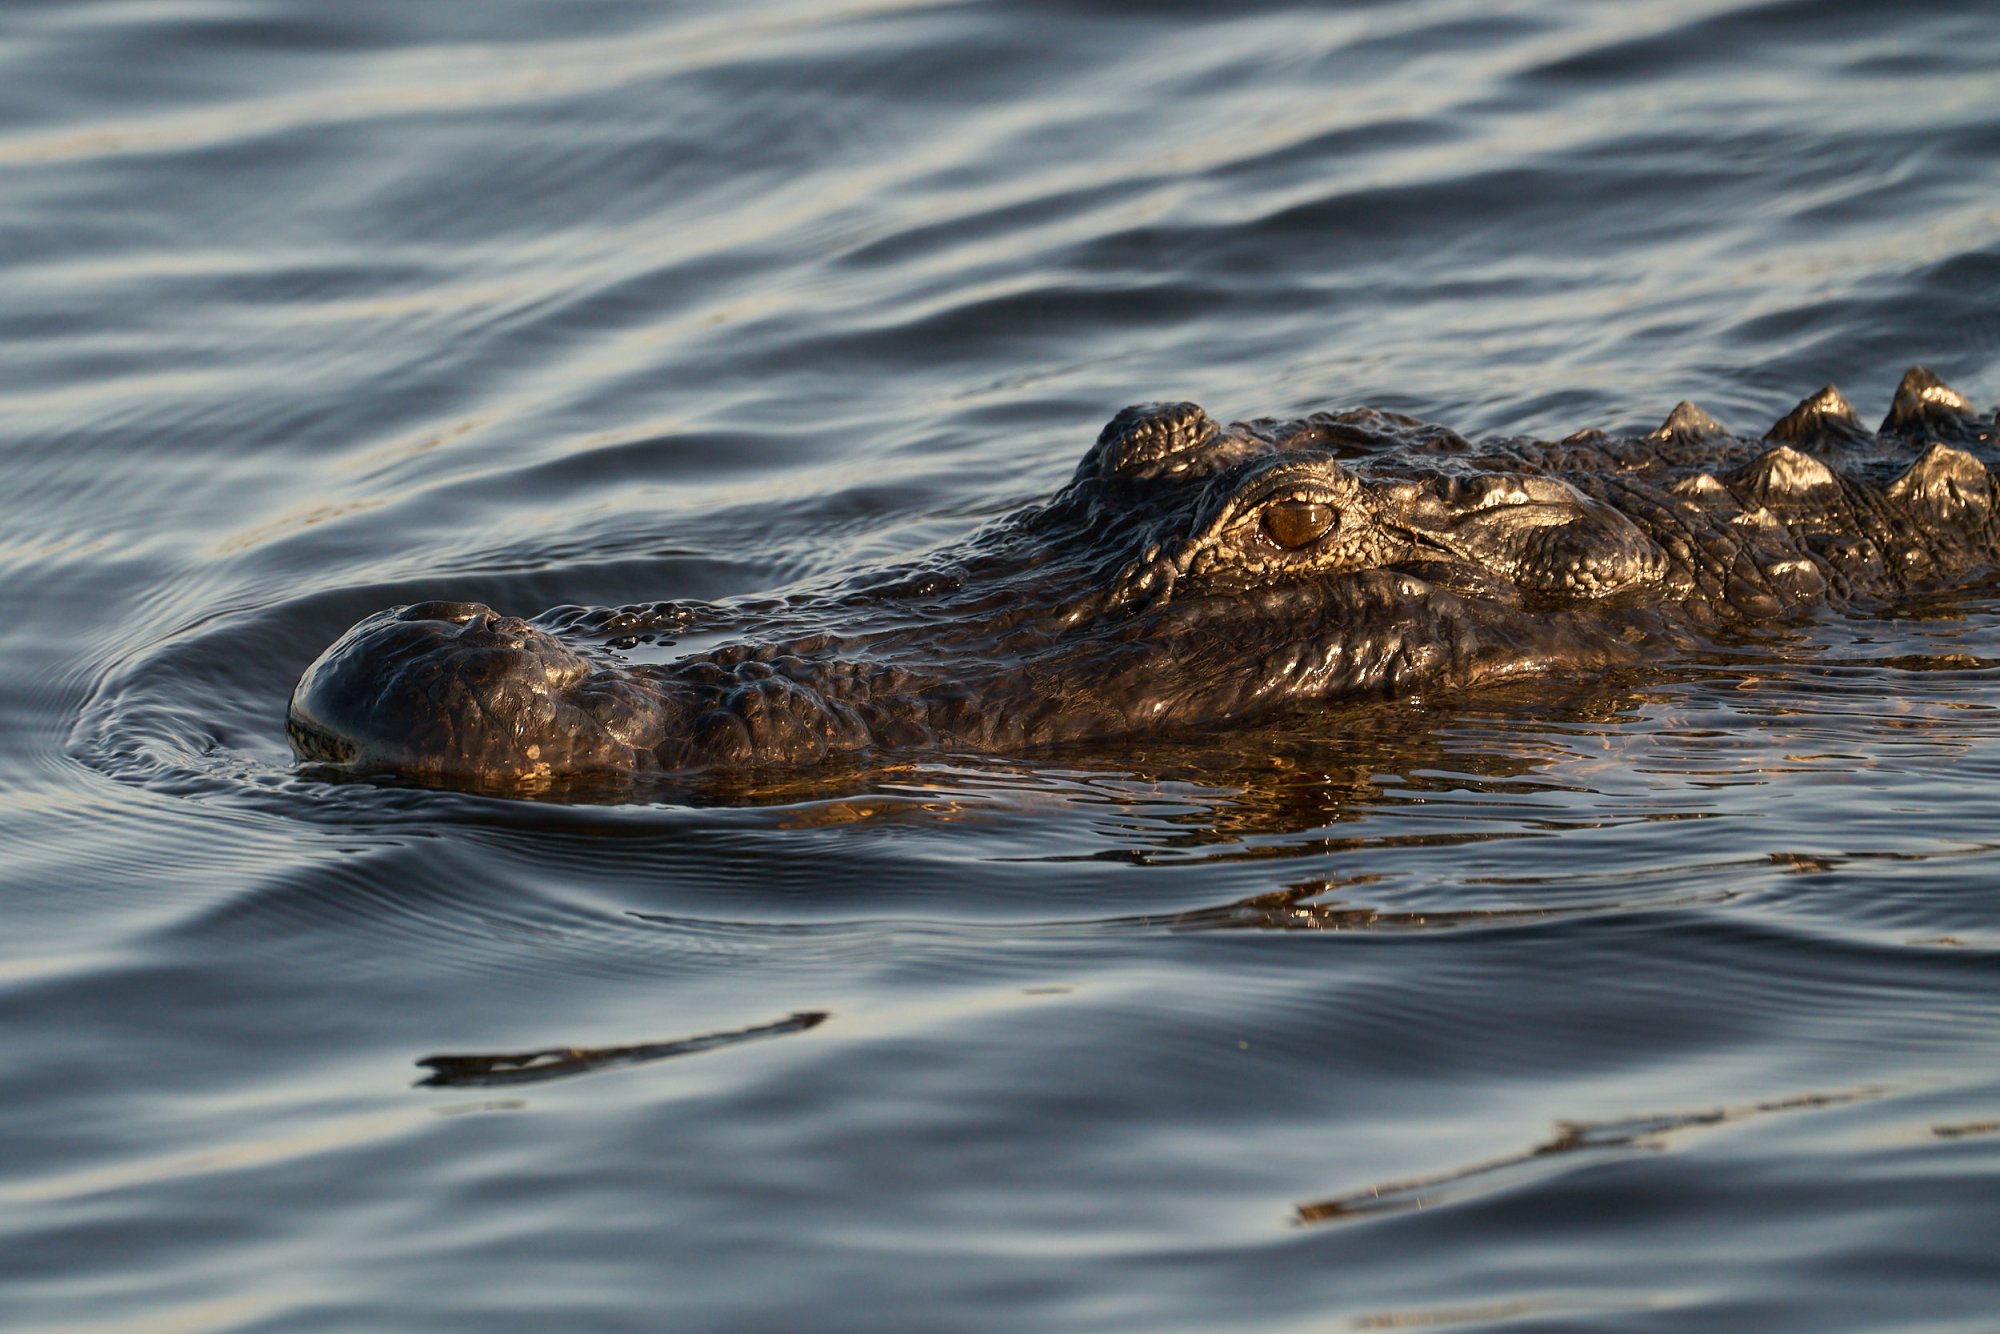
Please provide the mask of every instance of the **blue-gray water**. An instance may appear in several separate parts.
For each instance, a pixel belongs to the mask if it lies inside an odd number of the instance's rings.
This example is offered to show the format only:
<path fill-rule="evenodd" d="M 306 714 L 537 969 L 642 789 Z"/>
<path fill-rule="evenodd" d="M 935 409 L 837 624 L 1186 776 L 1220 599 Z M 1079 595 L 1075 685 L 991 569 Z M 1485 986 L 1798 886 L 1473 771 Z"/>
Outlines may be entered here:
<path fill-rule="evenodd" d="M 1986 3 L 1438 1 L 1332 6 L 361 0 L 15 0 L 0 11 L 0 1222 L 0 1321 L 9 1331 L 1068 1328 L 1992 1329 L 2000 1282 L 2000 589 L 1773 633 L 1654 673 L 1175 743 L 880 769 L 811 788 L 586 807 L 306 781 L 285 747 L 283 701 L 302 666 L 359 615 L 423 597 L 480 598 L 508 611 L 773 590 L 949 540 L 1059 483 L 1112 410 L 1182 396 L 1234 417 L 1373 402 L 1481 433 L 1648 427 L 1684 396 L 1749 434 L 1829 379 L 1873 417 L 1906 364 L 1926 362 L 1988 409 L 2000 395 L 2000 29 Z M 471 1084 L 439 1056 L 638 1046 L 596 1072 Z"/>

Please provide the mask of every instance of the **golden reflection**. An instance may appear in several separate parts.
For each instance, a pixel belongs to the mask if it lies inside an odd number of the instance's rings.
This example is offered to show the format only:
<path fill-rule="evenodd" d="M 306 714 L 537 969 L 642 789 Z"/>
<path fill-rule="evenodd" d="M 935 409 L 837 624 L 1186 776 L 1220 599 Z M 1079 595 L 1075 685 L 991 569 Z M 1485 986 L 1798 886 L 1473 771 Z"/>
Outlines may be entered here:
<path fill-rule="evenodd" d="M 196 1178 L 205 1178 L 284 1163 L 382 1140 L 410 1128 L 411 1112 L 399 1110 L 322 1119 L 301 1129 L 215 1147 L 167 1153 L 15 1184 L 0 1184 L 0 1203 L 48 1204 Z"/>
<path fill-rule="evenodd" d="M 399 437 L 361 451 L 340 463 L 340 470 L 351 474 L 366 475 L 381 469 L 459 442 L 490 425 L 499 418 L 495 413 L 483 413 L 469 416 L 443 428 L 425 430 L 410 436 Z"/>
<path fill-rule="evenodd" d="M 226 399 L 235 394 L 241 372 L 223 369 L 143 371 L 101 376 L 95 379 L 24 392 L 0 393 L 0 414 L 23 419 L 38 413 L 53 421 L 89 420 L 119 401 L 142 403 L 151 411 L 164 401 L 202 402 Z"/>
<path fill-rule="evenodd" d="M 1336 706 L 1197 736 L 1072 746 L 1027 757 L 962 756 L 943 759 L 839 758 L 807 771 L 759 770 L 650 779 L 619 776 L 565 781 L 526 795 L 565 801 L 664 801 L 703 805 L 786 806 L 785 826 L 798 828 L 919 819 L 942 823 L 1033 811 L 1042 805 L 1100 810 L 1106 832 L 1130 835 L 1129 846 L 1048 857 L 1153 863 L 1278 857 L 1383 844 L 1383 839 L 1333 835 L 1385 807 L 1437 821 L 1436 831 L 1400 836 L 1424 847 L 1555 832 L 1555 823 L 1523 828 L 1522 809 L 1550 797 L 1590 796 L 1566 771 L 1623 768 L 1591 754 L 1593 746 L 1639 716 L 1650 697 L 1627 681 L 1511 685 L 1471 698 L 1401 700 Z M 1538 816 L 1561 815 L 1561 828 L 1598 823 L 1594 816 L 1540 809 Z M 1508 828 L 1452 826 L 1499 813 Z"/>
<path fill-rule="evenodd" d="M 1778 1113 L 1842 1106 L 1884 1096 L 1889 1090 L 1871 1086 L 1841 1092 L 1802 1095 L 1690 1113 L 1671 1113 L 1593 1122 L 1558 1122 L 1552 1137 L 1519 1153 L 1428 1176 L 1381 1183 L 1347 1195 L 1297 1206 L 1293 1220 L 1301 1225 L 1362 1219 L 1374 1215 L 1424 1209 L 1516 1183 L 1536 1166 L 1578 1154 L 1600 1154 L 1634 1150 L 1664 1150 L 1685 1133 Z"/>
<path fill-rule="evenodd" d="M 1830 783 L 1932 754 L 1947 761 L 1985 745 L 1985 717 L 1951 708 L 1963 684 L 1906 666 L 1938 655 L 1869 658 L 1856 651 L 1963 648 L 1984 622 L 1899 620 L 1784 634 L 1722 647 L 1676 667 L 1579 682 L 1530 682 L 1468 695 L 1347 705 L 1194 736 L 1078 746 L 1019 756 L 848 757 L 808 771 L 754 770 L 704 775 L 586 777 L 492 790 L 491 795 L 573 804 L 767 807 L 778 829 L 960 831 L 986 860 L 1154 866 L 1264 864 L 1272 873 L 1220 903 L 1101 924 L 1175 930 L 1418 931 L 1485 928 L 1555 916 L 1719 901 L 1703 896 L 1751 877 L 1839 875 L 1860 859 L 1921 860 L 1983 855 L 1988 849 L 1941 837 L 1920 845 L 1846 846 L 1795 832 L 1775 846 L 1691 838 L 1674 845 L 1645 840 L 1608 893 L 1604 860 L 1542 866 L 1526 848 L 1501 854 L 1498 845 L 1674 822 L 1754 818 L 1756 790 L 1805 773 Z M 1383 858 L 1475 845 L 1496 848 L 1495 856 L 1461 864 L 1444 896 L 1411 901 L 1406 883 L 1374 891 L 1357 872 L 1383 870 Z M 1307 859 L 1333 859 L 1294 876 L 1285 869 Z M 1748 677 L 1760 685 L 1750 697 L 1736 687 Z"/>
<path fill-rule="evenodd" d="M 20 1327 L 17 1334 L 204 1334 L 219 1329 L 281 1324 L 286 1313 L 299 1310 L 300 1293 L 280 1286 L 278 1290 L 247 1293 L 243 1295 L 153 1307 L 141 1315 L 89 1322 Z"/>
<path fill-rule="evenodd" d="M 50 563 L 59 560 L 80 563 L 83 559 L 119 545 L 120 539 L 106 534 L 71 534 L 38 542 L 0 540 L 0 567 L 15 564 L 33 565 Z"/>
<path fill-rule="evenodd" d="M 340 505 L 314 504 L 296 507 L 289 512 L 251 528 L 238 531 L 223 538 L 214 549 L 217 555 L 231 555 L 243 552 L 289 535 L 302 528 L 311 527 L 335 519 L 380 508 L 388 502 L 380 499 L 351 501 Z"/>
<path fill-rule="evenodd" d="M 1554 1304 L 1522 1300 L 1513 1300 L 1404 1312 L 1393 1312 L 1357 1317 L 1351 1322 L 1351 1327 L 1358 1330 L 1385 1330 L 1442 1327 L 1518 1319 L 1523 1316 L 1552 1313 L 1558 1309 Z"/>

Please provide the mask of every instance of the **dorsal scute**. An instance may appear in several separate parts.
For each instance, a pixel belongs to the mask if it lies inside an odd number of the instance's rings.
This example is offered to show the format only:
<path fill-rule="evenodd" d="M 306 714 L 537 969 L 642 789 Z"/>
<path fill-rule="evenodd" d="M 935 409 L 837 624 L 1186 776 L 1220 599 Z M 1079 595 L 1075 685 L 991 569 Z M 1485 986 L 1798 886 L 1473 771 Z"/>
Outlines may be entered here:
<path fill-rule="evenodd" d="M 1787 444 L 1780 444 L 1751 461 L 1727 477 L 1730 488 L 1750 505 L 1766 505 L 1780 513 L 1803 501 L 1822 499 L 1840 493 L 1841 481 L 1827 464 Z"/>
<path fill-rule="evenodd" d="M 1689 440 L 1694 441 L 1728 435 L 1726 428 L 1712 416 L 1691 401 L 1683 400 L 1673 408 L 1660 427 L 1651 433 L 1650 438 L 1663 441 Z"/>
<path fill-rule="evenodd" d="M 1806 446 L 1823 441 L 1840 441 L 1866 438 L 1869 434 L 1850 405 L 1835 386 L 1828 384 L 1816 393 L 1805 398 L 1766 432 L 1764 439 L 1792 445 Z"/>
<path fill-rule="evenodd" d="M 1731 493 L 1713 474 L 1706 472 L 1696 472 L 1680 479 L 1670 487 L 1672 493 L 1688 500 L 1710 502 L 1731 498 Z"/>
<path fill-rule="evenodd" d="M 1924 366 L 1913 366 L 1903 376 L 1890 409 L 1881 426 L 1881 433 L 1902 435 L 1943 434 L 1954 437 L 1969 434 L 1979 435 L 1982 422 L 1968 400 Z"/>
<path fill-rule="evenodd" d="M 1915 515 L 1933 524 L 1983 524 L 1993 514 L 1994 481 L 1987 467 L 1968 452 L 1940 443 L 1934 444 L 1886 489 L 1889 496 Z"/>

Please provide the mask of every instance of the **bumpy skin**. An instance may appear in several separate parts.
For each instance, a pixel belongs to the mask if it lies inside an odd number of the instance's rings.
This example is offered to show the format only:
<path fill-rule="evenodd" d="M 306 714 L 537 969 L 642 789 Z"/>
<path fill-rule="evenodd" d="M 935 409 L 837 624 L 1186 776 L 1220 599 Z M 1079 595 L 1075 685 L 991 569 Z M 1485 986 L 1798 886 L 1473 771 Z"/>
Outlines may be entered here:
<path fill-rule="evenodd" d="M 571 775 L 807 765 L 847 752 L 1011 751 L 1172 729 L 1209 729 L 1317 701 L 1412 694 L 1656 659 L 1724 627 L 1894 599 L 1989 572 L 2000 550 L 1995 480 L 1983 459 L 2000 431 L 1921 367 L 1908 373 L 1879 432 L 1868 432 L 1831 387 L 1804 401 L 1757 442 L 1733 435 L 1685 402 L 1651 435 L 1617 441 L 1589 431 L 1557 443 L 1510 439 L 1474 446 L 1449 429 L 1370 409 L 1219 427 L 1192 403 L 1132 407 L 1114 417 L 1062 492 L 995 525 L 952 554 L 780 601 L 558 609 L 528 622 L 465 603 L 428 603 L 381 612 L 353 628 L 308 668 L 291 701 L 290 731 L 299 754 L 362 772 L 489 789 Z M 662 665 L 629 665 L 606 645 L 699 632 L 742 641 Z"/>

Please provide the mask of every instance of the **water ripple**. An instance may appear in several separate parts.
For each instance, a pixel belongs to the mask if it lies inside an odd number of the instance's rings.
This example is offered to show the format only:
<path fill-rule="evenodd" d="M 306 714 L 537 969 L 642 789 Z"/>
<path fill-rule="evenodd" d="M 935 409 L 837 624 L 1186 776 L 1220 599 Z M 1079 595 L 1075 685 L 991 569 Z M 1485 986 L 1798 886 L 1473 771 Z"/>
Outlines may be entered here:
<path fill-rule="evenodd" d="M 1667 670 L 1281 720 L 1256 729 L 1015 756 L 875 759 L 818 773 L 554 789 L 531 801 L 332 781 L 291 759 L 282 707 L 302 667 L 346 625 L 383 605 L 464 596 L 515 611 L 783 592 L 946 544 L 1055 487 L 1122 403 L 1188 396 L 1231 418 L 1373 402 L 1482 434 L 1650 428 L 1682 397 L 1752 435 L 1829 379 L 1872 415 L 1917 361 L 1989 405 L 2000 395 L 2000 152 L 1991 15 L 1969 0 L 1250 4 L 501 1 L 483 5 L 21 2 L 0 16 L 0 644 L 0 1047 L 15 1078 L 0 1111 L 1 1249 L 10 1328 L 573 1326 L 641 1324 L 668 1289 L 680 1324 L 724 1328 L 933 1326 L 977 1309 L 996 1324 L 1069 1328 L 1486 1324 L 1876 1327 L 1988 1323 L 1993 1305 L 1995 845 L 1986 793 L 2000 777 L 1995 590 L 1742 636 Z M 411 1088 L 413 1057 L 446 1082 L 516 1081 L 486 1100 Z"/>

